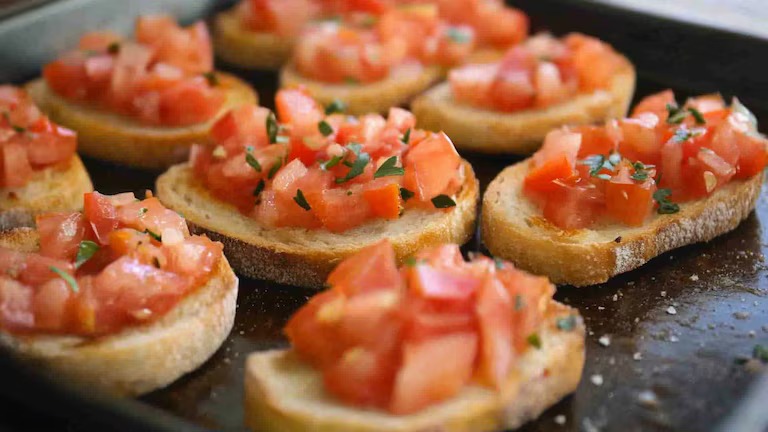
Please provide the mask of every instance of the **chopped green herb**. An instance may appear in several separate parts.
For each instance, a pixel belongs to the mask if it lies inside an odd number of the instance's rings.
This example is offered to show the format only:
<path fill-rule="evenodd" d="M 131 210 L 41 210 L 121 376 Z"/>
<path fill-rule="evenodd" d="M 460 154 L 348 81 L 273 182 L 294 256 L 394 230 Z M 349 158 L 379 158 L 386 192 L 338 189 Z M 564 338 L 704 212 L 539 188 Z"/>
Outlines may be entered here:
<path fill-rule="evenodd" d="M 608 160 L 604 155 L 591 155 L 581 161 L 581 164 L 586 165 L 590 167 L 590 175 L 594 177 L 599 177 L 601 169 L 607 169 L 612 171 L 614 168 L 614 164 L 609 159 L 613 157 L 613 155 L 610 156 Z"/>
<path fill-rule="evenodd" d="M 559 330 L 566 331 L 571 331 L 575 328 L 576 324 L 576 318 L 574 315 L 570 315 L 567 317 L 561 317 L 556 320 L 556 325 Z"/>
<path fill-rule="evenodd" d="M 75 278 L 74 278 L 68 273 L 54 266 L 50 266 L 49 269 L 56 274 L 66 282 L 75 293 L 79 292 L 79 286 Z"/>
<path fill-rule="evenodd" d="M 350 196 L 354 193 L 350 190 L 347 190 L 346 195 L 348 196 Z"/>
<path fill-rule="evenodd" d="M 344 79 L 344 83 L 348 85 L 356 85 L 360 84 L 360 81 L 357 79 L 353 77 L 345 77 Z"/>
<path fill-rule="evenodd" d="M 346 175 L 342 178 L 338 178 L 334 181 L 338 184 L 344 183 L 362 174 L 365 168 L 370 161 L 370 157 L 368 153 L 363 152 L 359 152 L 355 160 Z"/>
<path fill-rule="evenodd" d="M 411 256 L 409 256 L 404 260 L 404 264 L 408 266 L 412 267 L 417 265 L 417 261 L 415 257 Z"/>
<path fill-rule="evenodd" d="M 147 213 L 148 209 L 143 207 L 139 209 L 139 215 L 141 216 Z"/>
<path fill-rule="evenodd" d="M 265 187 L 265 183 L 263 179 L 260 179 L 259 183 L 258 183 L 253 192 L 253 196 L 258 198 L 263 191 Z"/>
<path fill-rule="evenodd" d="M 248 165 L 252 167 L 256 172 L 262 172 L 262 168 L 260 164 L 257 159 L 253 156 L 253 154 L 248 151 L 245 154 L 245 158 Z"/>
<path fill-rule="evenodd" d="M 205 72 L 203 75 L 206 79 L 208 83 L 211 87 L 215 87 L 219 85 L 219 81 L 218 77 L 214 71 L 208 71 L 210 72 Z"/>
<path fill-rule="evenodd" d="M 378 168 L 374 175 L 374 178 L 377 178 L 389 176 L 400 176 L 404 175 L 404 168 L 396 166 L 397 160 L 397 156 L 391 156 Z"/>
<path fill-rule="evenodd" d="M 17 133 L 21 133 L 19 134 L 26 132 L 26 128 L 16 125 L 11 125 L 12 129 Z"/>
<path fill-rule="evenodd" d="M 408 145 L 410 140 L 411 130 L 411 128 L 407 129 L 403 136 L 401 140 L 403 143 L 404 144 Z"/>
<path fill-rule="evenodd" d="M 656 190 L 653 195 L 653 199 L 659 204 L 659 208 L 657 209 L 657 213 L 662 214 L 673 214 L 679 212 L 679 205 L 670 201 L 668 198 L 671 193 L 671 190 L 666 188 Z"/>
<path fill-rule="evenodd" d="M 266 119 L 266 129 L 270 145 L 277 142 L 277 137 L 279 129 L 276 118 L 273 112 L 270 112 Z"/>
<path fill-rule="evenodd" d="M 362 145 L 358 143 L 352 143 L 346 144 L 346 149 L 351 152 L 357 156 L 359 156 L 362 150 Z"/>
<path fill-rule="evenodd" d="M 145 233 L 149 235 L 154 239 L 159 242 L 163 242 L 162 241 L 161 235 L 158 234 L 147 228 L 144 232 Z"/>
<path fill-rule="evenodd" d="M 688 112 L 675 104 L 667 104 L 666 108 L 668 112 L 667 124 L 681 124 L 684 120 L 688 114 Z"/>
<path fill-rule="evenodd" d="M 75 263 L 75 268 L 79 268 L 83 264 L 89 260 L 100 248 L 98 244 L 92 241 L 88 240 L 84 240 L 80 242 L 77 253 Z"/>
<path fill-rule="evenodd" d="M 527 337 L 527 342 L 533 347 L 537 349 L 541 349 L 542 347 L 541 339 L 537 333 L 533 333 Z"/>
<path fill-rule="evenodd" d="M 504 262 L 501 258 L 495 257 L 494 260 L 494 262 L 496 269 L 503 269 L 504 267 Z"/>
<path fill-rule="evenodd" d="M 455 27 L 449 27 L 446 33 L 447 37 L 453 41 L 453 42 L 462 44 L 467 43 L 471 41 L 471 35 L 459 28 Z"/>
<path fill-rule="evenodd" d="M 283 161 L 282 157 L 278 157 L 275 164 L 273 164 L 268 173 L 268 179 L 272 179 L 276 174 L 278 172 L 282 165 Z"/>
<path fill-rule="evenodd" d="M 614 166 L 618 165 L 621 161 L 621 155 L 618 153 L 613 153 L 609 156 L 608 160 L 610 164 L 611 163 Z"/>
<path fill-rule="evenodd" d="M 309 211 L 311 208 L 308 202 L 307 202 L 301 189 L 297 189 L 297 191 L 296 195 L 293 199 L 300 207 L 307 211 Z"/>
<path fill-rule="evenodd" d="M 330 115 L 336 113 L 344 113 L 347 108 L 347 104 L 339 99 L 334 99 L 325 109 L 325 114 Z"/>
<path fill-rule="evenodd" d="M 702 125 L 706 124 L 706 120 L 702 113 L 700 111 L 693 107 L 689 107 L 688 110 L 695 120 L 697 125 Z"/>
<path fill-rule="evenodd" d="M 403 201 L 407 201 L 412 198 L 415 194 L 411 191 L 405 188 L 401 187 L 400 190 L 400 194 Z"/>
<path fill-rule="evenodd" d="M 525 304 L 524 300 L 521 295 L 516 295 L 515 298 L 515 310 L 518 311 L 524 308 Z"/>
<path fill-rule="evenodd" d="M 430 199 L 435 208 L 446 208 L 455 207 L 456 203 L 451 197 L 447 195 L 442 194 Z"/>
<path fill-rule="evenodd" d="M 632 175 L 631 178 L 638 181 L 644 181 L 648 179 L 649 175 L 647 168 L 650 168 L 642 163 L 642 162 L 638 161 L 633 164 L 635 171 Z"/>
<path fill-rule="evenodd" d="M 342 156 L 334 156 L 329 160 L 325 162 L 320 164 L 321 168 L 321 169 L 326 170 L 330 169 L 336 166 L 342 160 Z"/>
<path fill-rule="evenodd" d="M 318 129 L 322 135 L 327 137 L 333 133 L 333 129 L 331 125 L 324 120 L 323 120 L 318 123 Z"/>
<path fill-rule="evenodd" d="M 109 44 L 107 48 L 107 52 L 110 54 L 116 54 L 118 53 L 120 49 L 120 45 L 119 42 L 113 42 Z"/>
<path fill-rule="evenodd" d="M 677 129 L 671 139 L 673 142 L 680 143 L 687 141 L 698 136 L 702 135 L 705 131 L 704 129 L 689 129 L 682 127 L 684 128 Z"/>

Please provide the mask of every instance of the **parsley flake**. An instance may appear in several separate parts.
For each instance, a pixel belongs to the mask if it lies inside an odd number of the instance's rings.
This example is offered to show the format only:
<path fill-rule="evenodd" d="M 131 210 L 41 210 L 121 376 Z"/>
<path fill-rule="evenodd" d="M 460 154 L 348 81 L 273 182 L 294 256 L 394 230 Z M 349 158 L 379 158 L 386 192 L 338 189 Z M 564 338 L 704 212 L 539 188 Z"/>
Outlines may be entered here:
<path fill-rule="evenodd" d="M 336 113 L 344 113 L 347 108 L 347 104 L 339 99 L 334 99 L 330 104 L 326 106 L 325 111 L 325 115 L 330 115 Z"/>
<path fill-rule="evenodd" d="M 75 262 L 75 268 L 79 268 L 81 266 L 91 258 L 100 248 L 98 244 L 92 241 L 88 240 L 84 240 L 80 242 L 78 249 Z"/>
<path fill-rule="evenodd" d="M 415 195 L 414 192 L 411 191 L 405 188 L 401 187 L 400 190 L 400 194 L 403 201 L 407 201 Z"/>
<path fill-rule="evenodd" d="M 538 334 L 537 333 L 533 333 L 527 337 L 527 340 L 528 344 L 537 349 L 541 349 L 542 347 L 542 343 L 540 338 Z"/>
<path fill-rule="evenodd" d="M 576 318 L 574 315 L 570 315 L 567 317 L 561 317 L 556 320 L 556 325 L 559 330 L 566 331 L 571 331 L 575 328 L 576 324 Z"/>
<path fill-rule="evenodd" d="M 266 129 L 270 145 L 277 142 L 277 137 L 279 129 L 276 118 L 273 112 L 270 112 L 266 119 Z"/>
<path fill-rule="evenodd" d="M 702 125 L 706 124 L 706 120 L 702 113 L 697 109 L 693 107 L 689 107 L 688 112 L 693 116 L 695 120 L 697 125 Z"/>
<path fill-rule="evenodd" d="M 306 211 L 309 211 L 311 208 L 309 204 L 306 200 L 304 195 L 301 189 L 297 189 L 297 191 L 296 195 L 293 199 L 297 204 L 298 205 Z"/>
<path fill-rule="evenodd" d="M 400 176 L 404 175 L 404 168 L 396 166 L 397 160 L 397 156 L 392 156 L 385 161 L 377 170 L 374 175 L 375 180 L 377 178 L 389 176 Z"/>
<path fill-rule="evenodd" d="M 368 153 L 362 152 L 358 149 L 357 156 L 354 162 L 351 163 L 350 169 L 345 176 L 341 178 L 338 178 L 334 181 L 338 184 L 344 183 L 362 174 L 370 160 L 370 157 Z M 351 147 L 352 145 L 347 146 Z"/>
<path fill-rule="evenodd" d="M 208 81 L 209 86 L 214 87 L 219 86 L 220 82 L 218 77 L 214 71 L 211 71 L 203 73 L 203 77 Z"/>
<path fill-rule="evenodd" d="M 253 192 L 253 196 L 258 198 L 265 188 L 265 183 L 263 179 L 260 179 L 259 183 L 258 183 Z"/>
<path fill-rule="evenodd" d="M 516 311 L 518 311 L 524 308 L 525 304 L 524 300 L 521 295 L 516 295 L 515 298 L 515 305 L 514 307 Z"/>
<path fill-rule="evenodd" d="M 282 165 L 283 161 L 282 157 L 277 157 L 276 162 L 277 163 L 273 164 L 268 173 L 268 179 L 272 179 L 276 174 L 278 172 Z"/>
<path fill-rule="evenodd" d="M 498 269 L 503 269 L 504 267 L 504 261 L 500 258 L 496 257 L 492 260 L 494 260 L 495 268 Z"/>
<path fill-rule="evenodd" d="M 66 282 L 75 293 L 79 292 L 79 286 L 75 278 L 68 273 L 54 266 L 50 266 L 49 269 L 56 274 Z"/>
<path fill-rule="evenodd" d="M 668 198 L 671 193 L 671 190 L 666 188 L 656 190 L 658 191 L 654 191 L 653 198 L 659 205 L 657 212 L 659 214 L 673 214 L 679 212 L 679 205 L 670 201 Z"/>
<path fill-rule="evenodd" d="M 162 242 L 162 238 L 161 235 L 158 234 L 147 228 L 143 231 L 158 242 Z"/>
<path fill-rule="evenodd" d="M 119 53 L 120 49 L 120 44 L 117 42 L 113 42 L 109 44 L 107 48 L 107 52 L 110 54 L 115 54 Z"/>
<path fill-rule="evenodd" d="M 404 264 L 408 266 L 412 267 L 417 265 L 417 261 L 415 257 L 411 256 L 409 256 L 404 260 Z"/>
<path fill-rule="evenodd" d="M 327 137 L 333 133 L 333 129 L 331 125 L 324 120 L 323 120 L 318 123 L 318 129 L 322 135 Z"/>
<path fill-rule="evenodd" d="M 681 124 L 687 116 L 688 112 L 675 104 L 669 104 L 669 102 L 666 106 L 668 113 L 667 123 L 676 125 L 677 124 Z"/>
<path fill-rule="evenodd" d="M 320 164 L 321 169 L 326 170 L 330 169 L 336 166 L 342 160 L 342 156 L 334 156 L 329 160 Z"/>
<path fill-rule="evenodd" d="M 411 130 L 411 128 L 407 129 L 403 136 L 401 140 L 403 144 L 404 144 L 408 145 L 410 140 Z"/>
<path fill-rule="evenodd" d="M 456 203 L 449 195 L 441 194 L 431 199 L 431 201 L 435 207 L 440 209 L 445 208 L 455 207 Z"/>
<path fill-rule="evenodd" d="M 467 43 L 471 41 L 471 35 L 460 28 L 456 27 L 450 27 L 446 32 L 447 37 L 452 41 L 460 44 Z"/>
<path fill-rule="evenodd" d="M 253 154 L 248 151 L 245 154 L 245 158 L 248 165 L 252 167 L 256 172 L 262 172 L 262 168 L 260 164 L 257 159 L 253 156 Z"/>

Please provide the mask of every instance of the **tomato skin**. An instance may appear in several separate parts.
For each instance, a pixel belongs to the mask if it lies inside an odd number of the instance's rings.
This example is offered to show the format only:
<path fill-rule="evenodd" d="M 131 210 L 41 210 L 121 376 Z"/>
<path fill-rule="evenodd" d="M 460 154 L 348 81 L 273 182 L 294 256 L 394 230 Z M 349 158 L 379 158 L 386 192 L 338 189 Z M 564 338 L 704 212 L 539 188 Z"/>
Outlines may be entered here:
<path fill-rule="evenodd" d="M 36 216 L 36 227 L 40 237 L 40 254 L 52 258 L 66 260 L 71 260 L 75 258 L 79 247 L 79 243 L 83 240 L 86 234 L 86 225 L 82 213 L 77 212 L 73 213 L 52 213 Z"/>
<path fill-rule="evenodd" d="M 611 181 L 606 184 L 605 192 L 606 198 L 606 209 L 608 214 L 623 223 L 630 226 L 641 226 L 651 213 L 654 203 L 652 196 L 656 189 L 655 183 L 651 181 L 647 181 L 641 184 L 637 184 L 629 178 L 629 173 L 623 176 L 620 174 L 618 178 L 614 177 Z"/>
<path fill-rule="evenodd" d="M 667 89 L 667 90 L 646 97 L 639 102 L 632 111 L 632 117 L 636 117 L 638 114 L 645 113 L 652 113 L 658 116 L 661 122 L 666 122 L 668 115 L 667 105 L 676 106 L 675 96 L 672 90 Z"/>
<path fill-rule="evenodd" d="M 545 218 L 557 226 L 565 230 L 587 228 L 597 220 L 600 213 L 600 202 L 604 200 L 603 191 L 583 184 L 575 184 L 570 182 L 563 184 L 553 184 L 553 188 L 546 192 L 546 203 L 543 208 L 543 214 Z"/>
<path fill-rule="evenodd" d="M 345 403 L 357 406 L 366 407 L 371 406 L 376 407 L 385 405 L 390 398 L 396 369 L 393 365 L 394 356 L 390 355 L 377 353 L 361 348 L 352 348 L 344 353 L 336 364 L 323 371 L 323 382 L 328 391 Z"/>
<path fill-rule="evenodd" d="M 108 244 L 108 237 L 109 233 L 117 228 L 118 224 L 117 213 L 115 208 L 104 195 L 97 192 L 91 192 L 84 195 L 84 208 L 83 213 L 88 220 L 98 242 L 102 244 Z"/>
<path fill-rule="evenodd" d="M 363 195 L 371 209 L 372 213 L 377 217 L 388 219 L 397 219 L 400 214 L 401 205 L 400 188 L 397 183 L 391 183 L 380 187 L 368 188 L 363 191 Z"/>
<path fill-rule="evenodd" d="M 404 186 L 415 193 L 420 200 L 425 201 L 429 200 L 440 194 L 448 185 L 450 178 L 445 176 L 444 173 L 454 172 L 458 169 L 461 159 L 449 138 L 443 132 L 432 135 L 416 145 L 412 145 L 404 160 L 405 175 L 404 180 Z"/>
<path fill-rule="evenodd" d="M 203 77 L 178 82 L 172 87 L 161 93 L 159 109 L 159 122 L 164 125 L 171 126 L 180 126 L 201 123 L 211 118 L 219 111 L 225 100 L 225 96 L 218 90 L 209 86 Z"/>
<path fill-rule="evenodd" d="M 328 277 L 327 282 L 333 288 L 349 295 L 365 291 L 372 291 L 391 288 L 400 286 L 400 277 L 396 267 L 394 251 L 389 241 L 383 241 L 365 248 L 356 254 L 341 262 Z"/>
<path fill-rule="evenodd" d="M 337 332 L 336 321 L 332 318 L 341 312 L 327 312 L 343 308 L 344 295 L 339 290 L 328 290 L 311 298 L 308 303 L 290 318 L 284 329 L 285 334 L 300 357 L 317 368 L 322 368 L 337 361 L 343 353 L 343 347 L 335 344 L 326 343 L 330 340 L 334 340 Z M 318 315 L 322 309 L 324 314 Z"/>
<path fill-rule="evenodd" d="M 766 142 L 764 138 L 758 137 L 751 135 L 745 135 L 740 137 L 739 146 L 740 152 L 737 171 L 735 176 L 740 179 L 749 178 L 763 171 L 768 162 L 768 153 L 766 153 Z"/>
<path fill-rule="evenodd" d="M 509 293 L 501 282 L 494 277 L 487 277 L 479 291 L 476 308 L 476 314 L 479 325 L 479 363 L 478 370 L 481 381 L 487 383 L 496 388 L 501 388 L 507 377 L 514 358 L 513 339 L 512 311 L 514 307 Z"/>

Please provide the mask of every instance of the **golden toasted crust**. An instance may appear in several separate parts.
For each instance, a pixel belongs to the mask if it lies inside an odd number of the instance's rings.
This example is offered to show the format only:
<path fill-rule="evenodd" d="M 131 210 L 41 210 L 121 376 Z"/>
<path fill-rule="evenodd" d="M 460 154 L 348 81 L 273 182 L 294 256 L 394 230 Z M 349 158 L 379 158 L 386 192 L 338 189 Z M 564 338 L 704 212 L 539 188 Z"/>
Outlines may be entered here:
<path fill-rule="evenodd" d="M 183 214 L 194 232 L 207 234 L 211 238 L 224 244 L 226 253 L 236 271 L 249 277 L 308 287 L 322 287 L 325 280 L 337 263 L 367 246 L 387 238 L 393 243 L 399 262 L 426 246 L 449 242 L 463 244 L 470 239 L 474 231 L 478 194 L 478 183 L 470 165 L 464 162 L 465 182 L 456 199 L 457 207 L 444 211 L 409 209 L 397 220 L 375 220 L 342 233 L 333 233 L 323 229 L 283 228 L 266 228 L 240 212 L 233 206 L 213 197 L 203 184 L 196 180 L 190 167 L 186 164 L 174 166 L 158 178 L 156 188 L 158 198 L 168 207 Z"/>
<path fill-rule="evenodd" d="M 78 150 L 85 155 L 126 165 L 153 169 L 164 168 L 187 159 L 191 144 L 208 141 L 208 132 L 215 119 L 196 125 L 181 127 L 146 126 L 130 118 L 67 100 L 59 96 L 49 88 L 42 78 L 27 84 L 26 88 L 37 105 L 55 122 L 78 132 Z M 247 103 L 258 103 L 257 95 L 249 85 L 234 76 L 217 72 L 220 84 L 226 90 L 227 99 L 216 119 L 233 107 Z"/>
<path fill-rule="evenodd" d="M 576 389 L 581 376 L 585 358 L 584 329 L 581 319 L 572 331 L 559 331 L 555 325 L 556 319 L 577 312 L 552 300 L 547 319 L 547 327 L 539 334 L 543 345 L 540 350 L 531 348 L 517 360 L 515 368 L 499 391 L 477 386 L 466 387 L 456 397 L 411 415 L 397 416 L 380 411 L 366 410 L 341 404 L 324 391 L 321 374 L 296 358 L 295 354 L 288 350 L 276 350 L 251 354 L 247 360 L 245 374 L 245 393 L 246 423 L 252 430 L 270 432 L 294 432 L 310 430 L 320 432 L 387 432 L 428 431 L 463 432 L 491 431 L 515 428 L 538 416 L 549 407 Z"/>
<path fill-rule="evenodd" d="M 625 59 L 625 66 L 614 78 L 610 87 L 606 90 L 600 90 L 587 94 L 581 94 L 565 102 L 542 109 L 534 109 L 511 113 L 505 113 L 481 109 L 457 103 L 452 96 L 450 85 L 447 81 L 435 87 L 414 100 L 411 111 L 416 115 L 418 127 L 436 131 L 444 131 L 453 141 L 458 149 L 487 153 L 529 154 L 538 149 L 547 133 L 553 129 L 568 124 L 581 124 L 600 123 L 610 118 L 622 117 L 626 114 L 634 93 L 635 83 L 635 72 L 631 63 Z"/>
<path fill-rule="evenodd" d="M 300 75 L 292 64 L 288 64 L 282 68 L 280 78 L 281 87 L 287 87 L 304 86 L 314 98 L 323 105 L 327 105 L 336 99 L 346 102 L 347 106 L 347 113 L 353 115 L 360 115 L 368 113 L 379 113 L 386 114 L 391 107 L 405 105 L 443 77 L 443 70 L 439 67 L 432 66 L 424 67 L 416 63 L 412 63 L 394 69 L 389 77 L 377 82 L 366 84 L 329 84 L 308 79 Z"/>
<path fill-rule="evenodd" d="M 145 325 L 134 326 L 112 335 L 94 339 L 86 339 L 74 336 L 48 335 L 12 335 L 0 330 L 0 344 L 10 348 L 23 359 L 35 363 L 56 374 L 59 378 L 87 388 L 122 396 L 136 396 L 165 386 L 203 364 L 222 344 L 231 330 L 234 321 L 238 284 L 238 280 L 224 257 L 208 281 L 188 296 L 161 318 Z M 29 251 L 37 250 L 38 235 L 33 229 L 24 228 L 0 234 L 0 246 Z"/>
<path fill-rule="evenodd" d="M 45 212 L 72 211 L 82 209 L 83 194 L 94 190 L 88 174 L 79 157 L 75 153 L 70 161 L 63 164 L 36 171 L 28 184 L 19 188 L 0 188 L 0 231 L 22 226 L 32 226 L 34 222 L 34 215 Z"/>
<path fill-rule="evenodd" d="M 213 40 L 214 52 L 219 58 L 232 65 L 248 69 L 263 69 L 276 70 L 289 61 L 292 53 L 295 40 L 279 36 L 271 33 L 250 31 L 244 28 L 234 9 L 232 9 L 215 15 L 213 27 Z"/>
<path fill-rule="evenodd" d="M 618 274 L 637 268 L 664 252 L 689 244 L 710 240 L 737 227 L 754 208 L 763 182 L 763 173 L 747 180 L 734 180 L 704 199 L 680 204 L 680 210 L 677 214 L 655 215 L 641 227 L 630 227 L 618 224 L 604 224 L 588 229 L 563 231 L 547 222 L 535 204 L 522 195 L 522 187 L 529 163 L 529 159 L 504 169 L 489 185 L 483 199 L 482 212 L 482 240 L 492 254 L 511 261 L 521 268 L 537 274 L 546 275 L 555 283 L 581 286 L 601 283 Z"/>

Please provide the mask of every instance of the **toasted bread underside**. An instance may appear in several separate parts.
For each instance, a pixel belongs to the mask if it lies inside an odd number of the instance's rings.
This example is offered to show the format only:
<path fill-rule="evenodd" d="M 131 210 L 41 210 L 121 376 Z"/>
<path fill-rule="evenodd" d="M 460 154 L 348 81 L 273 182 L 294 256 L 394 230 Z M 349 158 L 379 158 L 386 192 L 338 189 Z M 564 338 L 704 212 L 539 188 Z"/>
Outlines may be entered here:
<path fill-rule="evenodd" d="M 60 165 L 51 167 L 35 172 L 32 178 L 25 186 L 17 188 L 0 188 L 0 231 L 23 226 L 33 226 L 35 215 L 45 212 L 73 211 L 81 209 L 83 204 L 83 194 L 94 190 L 89 176 L 79 157 L 75 153 L 70 161 Z"/>
<path fill-rule="evenodd" d="M 342 233 L 334 233 L 324 229 L 282 228 L 267 228 L 240 212 L 233 206 L 214 197 L 196 177 L 187 163 L 174 166 L 158 178 L 156 188 L 158 198 L 168 207 L 183 214 L 194 232 L 207 234 L 211 238 L 224 244 L 226 254 L 236 271 L 249 277 L 305 287 L 322 287 L 328 275 L 340 261 L 367 246 L 387 238 L 393 243 L 399 262 L 426 246 L 449 242 L 463 244 L 470 239 L 474 231 L 478 193 L 478 183 L 470 165 L 464 161 L 465 183 L 455 199 L 457 206 L 447 210 L 408 209 L 398 220 L 375 220 Z"/>
<path fill-rule="evenodd" d="M 515 428 L 537 417 L 545 410 L 576 389 L 580 380 L 585 359 L 584 328 L 581 322 L 571 331 L 558 330 L 555 325 L 557 317 L 566 316 L 574 310 L 553 301 L 547 317 L 548 326 L 540 333 L 541 349 L 532 348 L 516 360 L 516 366 L 499 391 L 479 386 L 468 386 L 452 399 L 407 416 L 395 416 L 382 411 L 361 409 L 342 404 L 324 391 L 321 374 L 298 359 L 294 352 L 289 350 L 275 350 L 251 354 L 247 359 L 245 373 L 245 395 L 246 423 L 252 430 L 270 432 L 326 431 L 353 432 L 386 432 L 427 431 L 462 432 L 492 431 Z"/>
<path fill-rule="evenodd" d="M 504 169 L 489 185 L 483 199 L 482 214 L 482 240 L 492 254 L 511 261 L 521 268 L 534 273 L 548 276 L 554 283 L 581 286 L 601 283 L 616 275 L 637 268 L 664 252 L 690 244 L 707 241 L 736 228 L 754 208 L 763 182 L 763 174 L 744 180 L 733 180 L 705 199 L 681 203 L 679 213 L 662 215 L 654 214 L 643 226 L 631 227 L 619 224 L 601 224 L 590 229 L 562 230 L 546 221 L 537 206 L 523 195 L 522 188 L 529 164 L 529 159 Z"/>
<path fill-rule="evenodd" d="M 126 165 L 151 169 L 164 168 L 187 159 L 191 144 L 208 141 L 208 131 L 215 120 L 233 107 L 247 103 L 257 103 L 258 98 L 255 92 L 244 82 L 230 75 L 217 72 L 220 87 L 226 89 L 227 100 L 215 118 L 207 122 L 189 126 L 177 127 L 148 126 L 130 118 L 100 109 L 64 99 L 51 90 L 42 78 L 27 84 L 26 88 L 35 102 L 52 120 L 61 125 L 78 132 L 78 151 L 85 155 Z"/>
<path fill-rule="evenodd" d="M 312 80 L 304 77 L 298 73 L 293 65 L 289 63 L 281 69 L 280 82 L 282 88 L 289 87 L 304 86 L 314 98 L 325 106 L 337 99 L 346 102 L 347 106 L 346 113 L 354 115 L 360 115 L 368 113 L 379 113 L 386 114 L 391 107 L 405 105 L 442 78 L 444 72 L 440 67 L 432 66 L 422 67 L 413 63 L 394 69 L 390 76 L 380 81 L 366 84 L 330 84 Z"/>
<path fill-rule="evenodd" d="M 234 9 L 215 15 L 213 29 L 213 44 L 215 54 L 222 60 L 229 64 L 247 69 L 257 69 L 278 70 L 281 66 L 289 61 L 291 57 L 295 41 L 291 38 L 283 37 L 271 33 L 250 31 L 244 28 Z"/>
<path fill-rule="evenodd" d="M 626 59 L 625 65 L 613 79 L 609 88 L 586 94 L 580 94 L 562 103 L 542 109 L 534 109 L 510 113 L 499 112 L 477 108 L 458 103 L 454 100 L 449 82 L 440 84 L 414 100 L 411 111 L 416 115 L 418 127 L 436 131 L 443 131 L 451 137 L 458 149 L 487 153 L 529 154 L 538 149 L 547 133 L 553 129 L 565 125 L 601 123 L 608 119 L 622 117 L 626 114 L 634 93 L 635 83 L 635 72 L 631 63 Z"/>
<path fill-rule="evenodd" d="M 234 320 L 238 287 L 238 280 L 224 257 L 207 282 L 190 294 L 160 319 L 144 325 L 130 327 L 115 334 L 93 339 L 56 335 L 13 335 L 0 331 L 0 344 L 10 348 L 22 358 L 39 365 L 52 372 L 59 378 L 76 385 L 121 396 L 136 396 L 167 385 L 203 364 L 222 344 L 231 330 Z M 24 228 L 0 234 L 0 246 L 29 251 L 37 250 L 38 235 L 33 229 Z"/>

